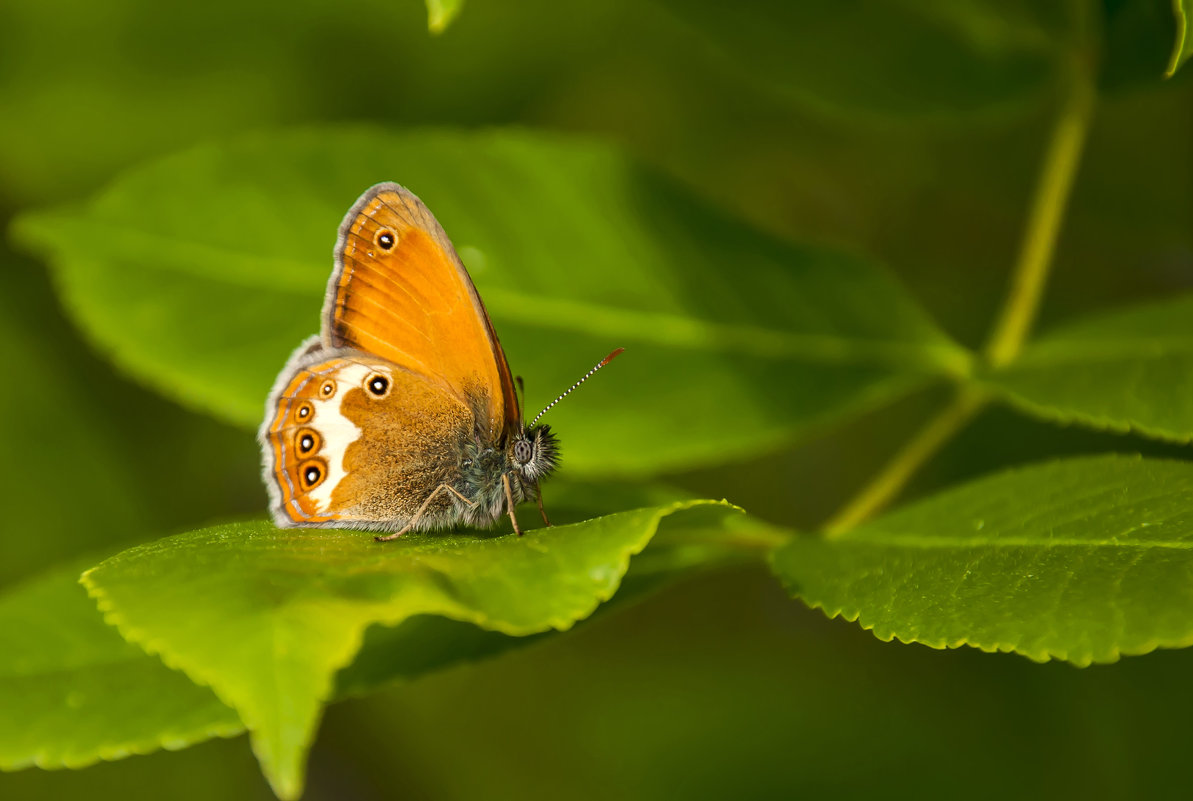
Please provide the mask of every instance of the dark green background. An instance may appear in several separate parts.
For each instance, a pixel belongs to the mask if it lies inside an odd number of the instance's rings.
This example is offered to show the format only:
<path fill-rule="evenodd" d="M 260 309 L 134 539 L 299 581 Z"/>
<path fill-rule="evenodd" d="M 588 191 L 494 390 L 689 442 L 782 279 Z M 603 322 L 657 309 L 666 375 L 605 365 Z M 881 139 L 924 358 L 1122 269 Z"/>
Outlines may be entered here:
<path fill-rule="evenodd" d="M 492 2 L 473 0 L 444 36 L 430 37 L 422 4 L 411 2 L 212 3 L 193 8 L 136 0 L 96 3 L 9 0 L 0 11 L 0 215 L 83 199 L 125 168 L 183 147 L 238 132 L 337 121 L 369 121 L 403 127 L 514 125 L 607 137 L 730 212 L 778 235 L 865 251 L 888 265 L 954 337 L 979 347 L 1001 300 L 1057 99 L 1057 73 L 1073 41 L 1092 41 L 1101 94 L 1063 235 L 1040 326 L 1133 299 L 1158 298 L 1193 288 L 1193 81 L 1188 70 L 1161 81 L 1174 31 L 1167 2 L 1072 4 L 945 3 Z M 307 798 L 605 798 L 914 795 L 1184 796 L 1189 783 L 1190 653 L 1169 651 L 1084 670 L 1004 656 L 888 644 L 790 601 L 760 568 L 700 577 L 567 635 L 330 710 L 312 754 Z M 252 434 L 190 414 L 115 374 L 73 329 L 37 256 L 4 246 L 1 321 L 8 381 L 0 401 L 5 505 L 0 580 L 10 584 L 66 557 L 260 513 L 265 506 Z M 727 498 L 776 523 L 811 527 L 838 506 L 940 401 L 928 392 L 775 456 L 666 478 L 701 495 Z M 269 798 L 244 738 L 69 772 L 0 774 L 0 798 Z M 1041 455 L 1119 450 L 1185 455 L 1186 449 L 1042 425 L 992 409 L 959 436 L 913 483 L 911 495 Z"/>

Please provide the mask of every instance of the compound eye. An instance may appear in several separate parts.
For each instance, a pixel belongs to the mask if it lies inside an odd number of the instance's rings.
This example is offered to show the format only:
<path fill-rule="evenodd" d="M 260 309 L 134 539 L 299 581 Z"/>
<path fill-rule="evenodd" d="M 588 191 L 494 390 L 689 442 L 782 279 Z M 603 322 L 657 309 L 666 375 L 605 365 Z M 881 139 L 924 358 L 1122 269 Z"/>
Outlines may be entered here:
<path fill-rule="evenodd" d="M 517 462 L 521 464 L 525 464 L 531 460 L 533 453 L 533 449 L 530 443 L 526 440 L 517 440 L 514 445 L 514 457 Z"/>
<path fill-rule="evenodd" d="M 388 376 L 380 373 L 375 373 L 368 376 L 364 383 L 365 389 L 373 396 L 377 398 L 383 398 L 387 396 L 391 387 L 391 382 Z"/>

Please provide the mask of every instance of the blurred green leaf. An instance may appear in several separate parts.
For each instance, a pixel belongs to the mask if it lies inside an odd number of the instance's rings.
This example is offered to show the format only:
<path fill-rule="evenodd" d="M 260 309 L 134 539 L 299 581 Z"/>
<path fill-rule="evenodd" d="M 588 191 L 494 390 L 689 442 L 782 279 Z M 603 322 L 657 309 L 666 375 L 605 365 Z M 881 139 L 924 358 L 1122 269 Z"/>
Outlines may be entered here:
<path fill-rule="evenodd" d="M 942 648 L 969 645 L 988 651 L 1013 651 L 1038 661 L 1061 658 L 1081 666 L 1162 648 L 1193 645 L 1193 521 L 1188 500 L 1193 496 L 1193 464 L 1113 455 L 1062 460 L 993 475 L 912 505 L 832 539 L 799 537 L 775 553 L 773 565 L 791 593 L 830 616 L 854 620 L 883 640 L 897 639 Z"/>
<path fill-rule="evenodd" d="M 169 669 L 107 627 L 77 579 L 89 562 L 67 565 L 5 591 L 0 597 L 0 710 L 0 768 L 12 770 L 35 765 L 42 768 L 72 768 L 163 748 L 178 749 L 215 736 L 232 736 L 244 730 L 236 714 L 206 688 L 195 685 L 181 673 Z"/>
<path fill-rule="evenodd" d="M 1171 0 L 1176 21 L 1176 37 L 1171 56 L 1166 73 L 1167 77 L 1172 77 L 1180 66 L 1193 54 L 1193 0 Z"/>
<path fill-rule="evenodd" d="M 127 432 L 113 430 L 112 421 L 127 409 L 114 410 L 108 366 L 90 358 L 80 343 L 63 343 L 68 327 L 49 305 L 53 299 L 35 267 L 15 258 L 0 256 L 0 272 L 5 280 L 0 295 L 0 360 L 33 391 L 0 393 L 0 439 L 7 454 L 20 454 L 19 468 L 10 462 L 5 473 L 7 495 L 14 500 L 5 511 L 5 535 L 0 543 L 0 585 L 25 577 L 46 566 L 93 548 L 108 539 L 145 530 L 152 520 L 148 510 L 138 499 L 142 479 L 125 446 Z M 88 526 L 79 527 L 78 509 L 88 509 L 93 519 Z"/>
<path fill-rule="evenodd" d="M 431 32 L 437 34 L 444 32 L 459 13 L 463 4 L 463 0 L 426 0 L 428 19 L 428 27 Z"/>
<path fill-rule="evenodd" d="M 21 217 L 13 230 L 21 241 L 54 264 L 64 300 L 80 324 L 121 366 L 172 397 L 245 426 L 257 425 L 267 391 L 290 350 L 317 328 L 337 224 L 356 196 L 378 179 L 397 178 L 422 196 L 450 232 L 487 303 L 514 369 L 528 378 L 529 406 L 544 404 L 614 346 L 626 346 L 627 356 L 548 418 L 564 438 L 568 469 L 589 473 L 640 473 L 729 459 L 776 448 L 813 427 L 889 398 L 936 375 L 966 370 L 967 354 L 947 339 L 882 269 L 859 257 L 776 241 L 714 212 L 605 146 L 519 132 L 386 134 L 373 130 L 324 130 L 260 136 L 180 154 L 128 173 L 84 209 L 61 209 Z"/>
<path fill-rule="evenodd" d="M 0 91 L 7 123 L 0 127 L 0 172 L 4 173 L 6 196 L 43 200 L 72 196 L 80 186 L 96 187 L 118 168 L 201 139 L 294 118 L 295 108 L 285 98 L 303 97 L 304 69 L 298 50 L 300 27 L 327 18 L 326 10 L 311 4 L 246 5 L 223 1 L 191 6 L 164 6 L 144 0 L 112 0 L 101 8 L 83 3 L 43 3 L 27 0 L 13 0 L 0 9 L 0 46 L 5 68 L 0 71 Z M 231 15 L 237 18 L 236 26 L 226 24 Z"/>
<path fill-rule="evenodd" d="M 253 739 L 254 750 L 279 797 L 294 798 L 301 792 L 303 763 L 324 702 L 332 695 L 334 673 L 352 661 L 370 624 L 396 625 L 416 615 L 439 615 L 514 636 L 568 628 L 614 594 L 632 556 L 648 543 L 661 519 L 707 502 L 693 501 L 614 514 L 582 523 L 528 532 L 525 537 L 495 537 L 477 533 L 411 536 L 380 546 L 369 534 L 338 531 L 279 531 L 267 522 L 218 526 L 133 548 L 106 561 L 84 574 L 84 581 L 108 619 L 125 636 L 201 683 L 238 711 Z"/>
<path fill-rule="evenodd" d="M 0 597 L 0 709 L 0 770 L 14 770 L 34 766 L 45 769 L 83 767 L 101 760 L 113 760 L 166 748 L 174 751 L 214 737 L 230 737 L 245 731 L 236 712 L 219 701 L 214 694 L 123 639 L 105 622 L 79 581 L 79 573 L 94 561 L 65 565 L 5 591 Z M 415 616 L 395 627 L 371 627 L 357 659 L 337 676 L 335 698 L 360 694 L 454 664 L 487 658 L 534 638 L 515 638 L 442 617 Z"/>
<path fill-rule="evenodd" d="M 1045 87 L 1052 72 L 1057 36 L 1065 21 L 1053 17 L 1054 9 L 1022 2 L 994 3 L 983 1 L 774 3 L 758 0 L 728 4 L 714 0 L 660 0 L 665 8 L 724 57 L 726 65 L 752 82 L 772 86 L 805 109 L 833 118 L 869 123 L 955 121 L 1028 106 Z"/>
<path fill-rule="evenodd" d="M 246 432 L 188 412 L 132 383 L 89 349 L 59 307 L 47 273 L 35 263 L 0 252 L 0 357 L 31 391 L 4 393 L 0 400 L 0 440 L 8 452 L 20 456 L 4 474 L 10 502 L 0 543 L 0 587 L 36 574 L 82 553 L 103 551 L 111 553 L 145 539 L 153 532 L 188 530 L 206 525 L 214 519 L 260 514 L 265 502 L 257 443 Z M 200 471 L 179 469 L 182 454 L 189 464 L 220 463 L 220 470 Z"/>
<path fill-rule="evenodd" d="M 1062 423 L 1074 423 L 1120 432 L 1135 431 L 1146 436 L 1180 442 L 1193 440 L 1193 294 L 1102 314 L 1057 329 L 1029 344 L 1013 364 L 985 378 L 1008 401 L 1034 415 Z"/>
<path fill-rule="evenodd" d="M 84 767 L 100 760 L 109 761 L 166 748 L 174 751 L 214 737 L 230 737 L 245 731 L 236 712 L 219 701 L 212 693 L 125 640 L 105 622 L 79 581 L 79 573 L 94 562 L 65 565 L 5 591 L 0 598 L 0 702 L 6 713 L 0 720 L 0 770 L 15 770 L 35 765 L 44 769 Z M 424 615 L 413 617 L 398 626 L 370 628 L 356 660 L 337 675 L 335 698 L 358 695 L 458 663 L 491 657 L 535 638 L 512 637 L 445 618 Z"/>

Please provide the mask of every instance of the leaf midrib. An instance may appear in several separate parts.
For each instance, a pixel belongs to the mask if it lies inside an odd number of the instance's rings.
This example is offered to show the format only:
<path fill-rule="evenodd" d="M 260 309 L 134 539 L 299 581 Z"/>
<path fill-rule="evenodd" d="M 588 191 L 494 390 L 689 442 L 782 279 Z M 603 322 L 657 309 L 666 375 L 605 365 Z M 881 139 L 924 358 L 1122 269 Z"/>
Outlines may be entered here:
<path fill-rule="evenodd" d="M 854 364 L 904 369 L 913 368 L 957 376 L 964 376 L 971 370 L 972 358 L 968 350 L 939 335 L 937 340 L 897 342 L 821 334 L 803 334 L 758 326 L 712 322 L 685 315 L 633 310 L 490 287 L 483 293 L 487 306 L 505 319 L 555 329 L 688 349 L 828 364 Z M 90 232 L 100 230 L 168 252 L 184 254 L 183 260 L 142 265 L 148 269 L 187 274 L 206 280 L 287 292 L 311 291 L 311 280 L 278 281 L 277 275 L 307 274 L 310 262 L 267 255 L 247 255 L 239 251 L 172 236 L 166 236 L 110 221 L 70 215 L 56 218 L 59 225 L 81 226 Z M 188 268 L 189 261 L 237 266 L 214 273 Z M 35 230 L 53 216 L 29 217 Z M 267 262 L 280 268 L 263 273 L 259 268 Z M 104 237 L 88 237 L 94 241 L 104 241 Z M 269 280 L 256 280 L 264 274 Z"/>
<path fill-rule="evenodd" d="M 970 356 L 966 350 L 944 339 L 934 342 L 894 342 L 818 334 L 802 334 L 748 325 L 718 323 L 676 314 L 638 311 L 576 301 L 537 296 L 489 287 L 485 293 L 486 304 L 504 319 L 547 327 L 649 342 L 662 345 L 706 351 L 749 354 L 761 357 L 833 364 L 848 363 L 869 365 L 932 368 L 944 373 L 962 375 L 969 370 Z"/>

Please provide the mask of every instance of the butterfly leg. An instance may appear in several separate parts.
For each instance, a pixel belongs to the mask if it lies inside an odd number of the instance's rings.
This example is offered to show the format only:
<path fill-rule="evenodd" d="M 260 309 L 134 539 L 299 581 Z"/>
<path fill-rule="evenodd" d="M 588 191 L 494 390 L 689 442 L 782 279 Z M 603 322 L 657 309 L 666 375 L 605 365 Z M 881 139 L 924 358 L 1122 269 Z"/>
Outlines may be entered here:
<path fill-rule="evenodd" d="M 446 488 L 448 490 L 471 508 L 477 506 L 477 501 L 469 499 L 453 487 L 445 483 L 440 485 L 438 489 Z"/>
<path fill-rule="evenodd" d="M 536 487 L 536 495 L 538 508 L 544 522 L 547 527 L 551 527 L 552 525 L 546 514 L 543 504 L 541 489 L 537 484 Z"/>
<path fill-rule="evenodd" d="M 508 474 L 502 473 L 502 480 L 507 502 L 507 508 L 515 533 L 521 537 L 523 533 L 518 524 L 514 509 L 514 503 L 510 481 Z"/>
<path fill-rule="evenodd" d="M 400 537 L 414 527 L 434 498 L 438 495 L 441 490 L 446 490 L 454 494 L 470 507 L 475 506 L 476 502 L 468 499 L 452 486 L 442 482 L 422 503 L 410 521 L 400 530 L 394 533 L 386 535 L 377 535 L 373 538 L 378 542 L 391 541 Z"/>

